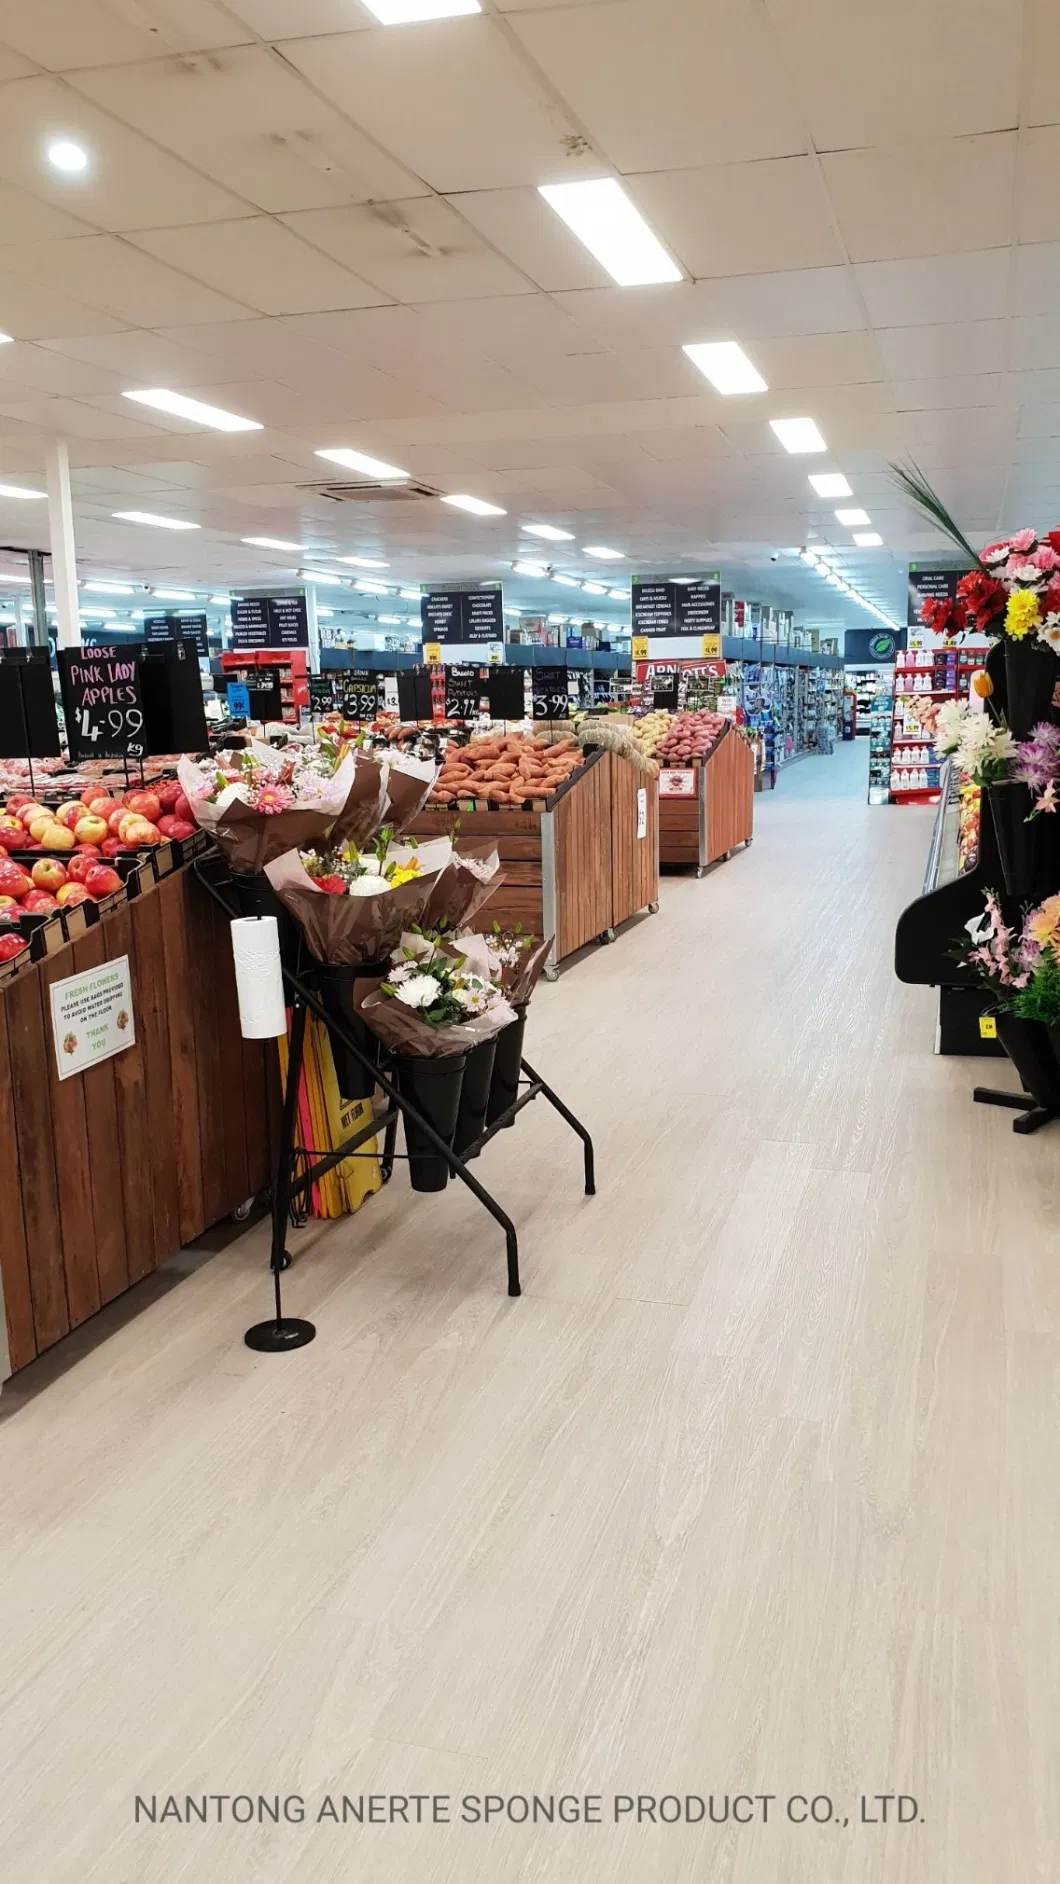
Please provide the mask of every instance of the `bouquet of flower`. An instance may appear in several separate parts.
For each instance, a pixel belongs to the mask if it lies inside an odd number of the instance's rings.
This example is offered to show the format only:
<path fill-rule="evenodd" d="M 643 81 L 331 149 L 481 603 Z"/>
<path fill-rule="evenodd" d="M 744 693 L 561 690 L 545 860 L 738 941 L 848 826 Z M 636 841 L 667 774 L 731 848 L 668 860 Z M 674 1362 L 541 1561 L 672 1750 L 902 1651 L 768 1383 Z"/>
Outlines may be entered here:
<path fill-rule="evenodd" d="M 431 945 L 428 953 L 419 948 L 399 952 L 385 980 L 359 1001 L 361 1016 L 372 1031 L 395 1053 L 418 1058 L 436 1058 L 465 1052 L 496 1035 L 517 1017 L 500 988 L 471 967 L 465 954 L 450 944 Z"/>
<path fill-rule="evenodd" d="M 496 840 L 470 840 L 457 838 L 452 842 L 447 865 L 437 880 L 420 919 L 424 929 L 444 922 L 456 930 L 469 925 L 476 914 L 504 881 Z"/>
<path fill-rule="evenodd" d="M 322 963 L 353 966 L 383 961 L 411 925 L 421 920 L 439 880 L 451 861 L 451 844 L 446 837 L 413 847 L 388 842 L 360 851 L 349 845 L 322 852 L 289 851 L 266 865 L 266 875 L 284 906 L 300 925 L 313 956 Z"/>
<path fill-rule="evenodd" d="M 327 894 L 372 896 L 397 888 L 422 874 L 415 842 L 398 849 L 394 844 L 393 828 L 385 825 L 364 849 L 359 850 L 351 843 L 338 844 L 323 852 L 305 851 L 300 853 L 301 862 L 308 876 Z"/>
<path fill-rule="evenodd" d="M 971 919 L 965 926 L 970 941 L 959 943 L 953 957 L 964 966 L 978 983 L 995 995 L 998 1008 L 1010 1011 L 1017 994 L 1028 986 L 1041 950 L 1031 925 L 1040 912 L 1029 918 L 1021 933 L 1005 923 L 997 893 L 991 890 L 986 892 L 984 914 Z M 1060 907 L 1060 898 L 1052 899 Z"/>
<path fill-rule="evenodd" d="M 554 938 L 541 938 L 522 933 L 521 924 L 506 930 L 495 922 L 485 936 L 485 940 L 492 978 L 501 986 L 514 1007 L 528 1002 L 546 964 Z"/>
<path fill-rule="evenodd" d="M 1016 743 L 1006 724 L 996 722 L 982 712 L 975 712 L 965 702 L 945 702 L 937 715 L 934 737 L 936 749 L 940 755 L 953 754 L 959 769 L 981 787 L 1004 782 L 1009 776 L 1009 766 L 1017 752 Z"/>
<path fill-rule="evenodd" d="M 227 856 L 231 869 L 238 874 L 257 874 L 268 861 L 295 846 L 318 842 L 329 834 L 353 787 L 357 759 L 342 747 L 280 750 L 257 744 L 245 751 L 224 751 L 212 759 L 196 762 L 184 756 L 178 760 L 177 775 L 196 822 L 213 836 Z"/>
<path fill-rule="evenodd" d="M 1034 800 L 1029 817 L 1057 811 L 1057 790 L 1060 785 L 1060 727 L 1047 722 L 1040 722 L 1032 728 L 1029 738 L 1018 745 L 1012 770 L 1012 778 L 1029 788 Z"/>

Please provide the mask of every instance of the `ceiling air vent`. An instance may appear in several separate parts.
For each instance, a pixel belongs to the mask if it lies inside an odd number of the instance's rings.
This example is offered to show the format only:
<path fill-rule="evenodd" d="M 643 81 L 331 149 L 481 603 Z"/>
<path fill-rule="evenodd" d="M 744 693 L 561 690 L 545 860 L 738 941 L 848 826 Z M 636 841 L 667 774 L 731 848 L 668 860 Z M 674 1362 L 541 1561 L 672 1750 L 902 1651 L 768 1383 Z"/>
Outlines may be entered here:
<path fill-rule="evenodd" d="M 379 501 L 409 503 L 440 497 L 439 491 L 415 480 L 410 479 L 398 482 L 382 480 L 368 481 L 333 481 L 315 482 L 297 486 L 299 490 L 336 503 L 374 503 Z"/>

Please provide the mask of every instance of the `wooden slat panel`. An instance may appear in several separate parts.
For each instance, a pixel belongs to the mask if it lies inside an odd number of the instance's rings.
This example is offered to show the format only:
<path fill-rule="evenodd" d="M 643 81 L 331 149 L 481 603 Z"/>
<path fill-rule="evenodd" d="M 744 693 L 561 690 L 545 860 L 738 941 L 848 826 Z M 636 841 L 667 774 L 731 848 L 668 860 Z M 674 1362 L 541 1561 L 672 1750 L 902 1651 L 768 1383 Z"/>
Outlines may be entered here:
<path fill-rule="evenodd" d="M 712 863 L 752 835 L 754 792 L 753 758 L 748 744 L 738 733 L 730 730 L 706 762 L 707 826 L 707 860 Z"/>
<path fill-rule="evenodd" d="M 613 900 L 612 923 L 617 926 L 658 898 L 658 844 L 657 821 L 658 783 L 656 778 L 640 771 L 619 755 L 611 753 L 609 757 L 611 780 L 611 821 Z M 646 794 L 645 835 L 638 839 L 639 806 L 638 795 L 642 791 Z"/>
<path fill-rule="evenodd" d="M 148 1127 L 143 1020 L 131 913 L 132 904 L 108 917 L 104 927 L 106 957 L 112 961 L 126 954 L 130 958 L 137 1040 L 113 1058 L 129 1278 L 130 1284 L 149 1274 L 156 1265 L 153 1195 L 153 1166 L 155 1153 Z"/>
<path fill-rule="evenodd" d="M 171 1102 L 171 1128 L 176 1164 L 176 1188 L 180 1242 L 186 1245 L 202 1233 L 206 1226 L 202 1181 L 199 1110 L 199 1090 L 196 1051 L 196 972 L 189 950 L 187 899 L 195 888 L 185 870 L 168 878 L 155 893 L 163 913 L 163 934 L 172 1081 Z"/>
<path fill-rule="evenodd" d="M 564 795 L 553 812 L 556 849 L 557 959 L 563 959 L 612 925 L 611 856 L 611 800 L 610 753 L 604 753 L 598 761 L 583 768 L 571 790 Z"/>
<path fill-rule="evenodd" d="M 0 1240 L 0 1275 L 2 1279 L 9 1361 L 13 1372 L 36 1358 L 37 1349 L 22 1203 L 13 1096 L 13 1083 L 9 1053 L 7 996 L 0 996 L 0 1197 L 5 1200 L 4 1230 Z"/>
<path fill-rule="evenodd" d="M 662 863 L 678 865 L 699 865 L 699 809 L 698 798 L 662 798 L 660 802 L 660 843 Z"/>
<path fill-rule="evenodd" d="M 9 1050 L 23 1213 L 36 1343 L 39 1352 L 62 1338 L 70 1326 L 64 1274 L 58 1185 L 50 1104 L 50 1086 L 47 1056 L 51 1051 L 50 1018 L 46 1030 L 42 1004 L 42 983 L 39 971 L 18 976 L 6 991 Z"/>
<path fill-rule="evenodd" d="M 50 999 L 50 986 L 76 972 L 70 949 L 41 964 L 40 975 L 46 1040 L 52 1136 L 56 1147 L 64 1275 L 70 1327 L 76 1327 L 100 1310 L 101 1300 L 97 1269 L 90 1145 L 83 1075 L 60 1080 L 55 1059 Z"/>
<path fill-rule="evenodd" d="M 82 1074 L 88 1135 L 90 1178 L 96 1243 L 95 1260 L 101 1305 L 109 1302 L 129 1287 L 114 1062 L 108 1060 Z M 105 943 L 110 924 L 95 926 L 73 949 L 72 973 L 79 974 L 99 966 L 107 958 Z"/>
<path fill-rule="evenodd" d="M 136 957 L 137 1028 L 142 1037 L 147 1129 L 151 1152 L 155 1265 L 180 1249 L 181 1239 L 176 1150 L 172 1135 L 172 1107 L 173 1077 L 170 1046 L 163 923 L 165 914 L 161 887 L 138 903 L 132 928 Z"/>
<path fill-rule="evenodd" d="M 228 1194 L 225 1156 L 224 1075 L 219 1028 L 217 964 L 215 958 L 217 932 L 213 916 L 214 906 L 206 891 L 192 879 L 187 879 L 186 908 L 189 956 L 195 967 L 196 987 L 192 1010 L 195 1037 L 200 1154 L 205 1225 L 217 1223 L 233 1206 Z M 208 973 L 202 973 L 203 964 L 209 964 Z"/>

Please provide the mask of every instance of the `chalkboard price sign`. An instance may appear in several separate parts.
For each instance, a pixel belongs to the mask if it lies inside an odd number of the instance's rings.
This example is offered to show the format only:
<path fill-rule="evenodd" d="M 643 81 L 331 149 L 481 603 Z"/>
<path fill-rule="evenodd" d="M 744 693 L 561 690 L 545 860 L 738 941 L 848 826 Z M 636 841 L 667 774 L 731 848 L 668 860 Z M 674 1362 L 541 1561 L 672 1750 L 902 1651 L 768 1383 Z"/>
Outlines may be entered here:
<path fill-rule="evenodd" d="M 354 669 L 342 674 L 341 680 L 343 712 L 348 719 L 360 722 L 369 722 L 375 719 L 379 710 L 379 685 L 376 673 L 372 670 L 360 670 Z"/>
<path fill-rule="evenodd" d="M 531 669 L 532 678 L 533 718 L 540 720 L 564 720 L 569 717 L 570 707 L 567 668 L 542 666 Z"/>
<path fill-rule="evenodd" d="M 70 757 L 75 764 L 94 758 L 141 759 L 146 751 L 143 701 L 138 661 L 129 649 L 111 646 L 88 649 L 63 649 L 57 653 Z"/>
<path fill-rule="evenodd" d="M 336 705 L 334 681 L 331 675 L 310 676 L 308 681 L 311 713 L 315 715 L 322 715 L 332 712 Z"/>
<path fill-rule="evenodd" d="M 466 664 L 452 664 L 445 668 L 445 716 L 447 720 L 466 721 L 479 717 L 484 689 L 482 671 L 477 667 Z"/>

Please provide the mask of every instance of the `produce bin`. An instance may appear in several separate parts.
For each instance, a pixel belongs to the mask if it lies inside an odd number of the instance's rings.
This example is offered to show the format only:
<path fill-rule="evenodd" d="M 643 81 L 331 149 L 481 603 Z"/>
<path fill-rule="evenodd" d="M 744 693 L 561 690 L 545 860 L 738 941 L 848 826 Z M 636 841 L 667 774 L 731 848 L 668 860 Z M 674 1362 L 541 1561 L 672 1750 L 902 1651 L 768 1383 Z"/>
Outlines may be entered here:
<path fill-rule="evenodd" d="M 659 784 L 660 857 L 663 865 L 695 867 L 697 875 L 753 838 L 754 756 L 748 742 L 732 728 L 726 729 L 705 759 L 696 759 L 683 766 L 661 769 Z"/>
<path fill-rule="evenodd" d="M 545 972 L 551 977 L 560 962 L 594 939 L 612 939 L 614 928 L 642 909 L 658 906 L 659 810 L 657 780 L 609 750 L 597 749 L 552 797 L 523 807 L 481 806 L 470 800 L 422 811 L 411 829 L 419 837 L 455 833 L 468 839 L 496 839 L 506 880 L 485 905 L 474 925 L 481 930 L 520 923 L 524 931 L 556 938 Z"/>
<path fill-rule="evenodd" d="M 0 1254 L 0 1379 L 29 1363 L 266 1185 L 277 1056 L 271 1043 L 242 1041 L 227 924 L 186 868 L 178 868 L 102 917 L 78 939 L 0 980 L 0 1194 L 7 1204 Z M 81 1073 L 59 1080 L 52 1031 L 50 984 L 128 955 L 136 1043 Z"/>

